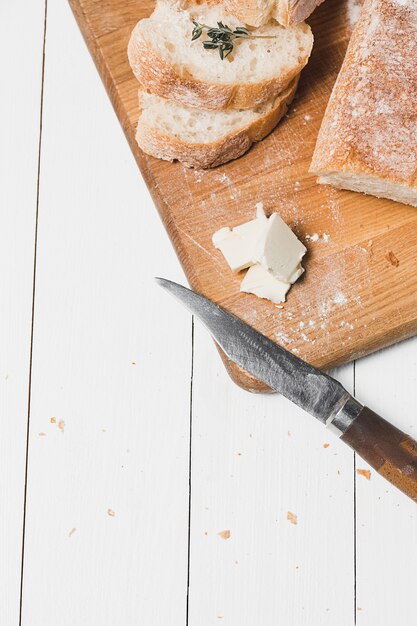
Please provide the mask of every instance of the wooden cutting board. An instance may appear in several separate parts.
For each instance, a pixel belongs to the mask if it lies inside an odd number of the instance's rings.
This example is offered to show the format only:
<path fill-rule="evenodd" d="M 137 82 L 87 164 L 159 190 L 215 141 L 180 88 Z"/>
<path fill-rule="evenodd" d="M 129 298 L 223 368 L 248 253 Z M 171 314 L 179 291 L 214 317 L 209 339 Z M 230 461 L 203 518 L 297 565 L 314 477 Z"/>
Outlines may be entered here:
<path fill-rule="evenodd" d="M 397 203 L 318 185 L 308 169 L 324 110 L 344 55 L 358 8 L 353 0 L 326 0 L 309 19 L 315 38 L 315 45 L 309 64 L 303 72 L 298 92 L 288 115 L 272 134 L 239 160 L 210 171 L 191 170 L 144 155 L 135 144 L 134 133 L 138 116 L 137 99 L 138 86 L 128 64 L 126 49 L 131 30 L 137 21 L 152 12 L 152 0 L 70 0 L 71 6 L 156 205 L 192 287 L 215 301 L 302 358 L 321 368 L 332 368 L 417 333 L 417 210 Z M 304 276 L 289 293 L 288 300 L 282 307 L 239 292 L 240 276 L 232 275 L 221 254 L 212 245 L 211 236 L 219 227 L 236 225 L 255 217 L 255 202 L 264 202 L 267 213 L 277 210 L 308 248 Z M 250 390 L 264 390 L 263 386 L 225 359 L 230 374 L 237 383 Z"/>

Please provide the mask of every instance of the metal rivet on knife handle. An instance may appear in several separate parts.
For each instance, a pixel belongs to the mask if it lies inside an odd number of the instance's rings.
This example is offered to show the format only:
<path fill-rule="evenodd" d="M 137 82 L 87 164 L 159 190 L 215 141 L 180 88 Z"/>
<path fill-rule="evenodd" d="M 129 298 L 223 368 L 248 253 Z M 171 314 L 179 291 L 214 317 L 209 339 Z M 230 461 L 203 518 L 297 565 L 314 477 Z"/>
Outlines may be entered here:
<path fill-rule="evenodd" d="M 351 426 L 353 422 L 358 416 L 363 409 L 363 405 L 358 402 L 354 397 L 350 397 L 334 417 L 331 417 L 325 425 L 339 437 Z"/>

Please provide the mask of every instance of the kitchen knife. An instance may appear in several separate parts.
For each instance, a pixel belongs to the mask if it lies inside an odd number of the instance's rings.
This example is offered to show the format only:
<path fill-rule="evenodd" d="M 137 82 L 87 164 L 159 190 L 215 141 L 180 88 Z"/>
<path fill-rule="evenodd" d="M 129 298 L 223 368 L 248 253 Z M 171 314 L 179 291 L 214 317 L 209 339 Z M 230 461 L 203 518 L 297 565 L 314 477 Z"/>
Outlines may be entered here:
<path fill-rule="evenodd" d="M 315 417 L 333 431 L 379 473 L 417 503 L 417 442 L 397 428 L 357 401 L 339 382 L 295 356 L 210 300 L 176 283 L 157 277 L 158 283 L 183 303 L 206 327 L 227 356 L 241 367 Z"/>

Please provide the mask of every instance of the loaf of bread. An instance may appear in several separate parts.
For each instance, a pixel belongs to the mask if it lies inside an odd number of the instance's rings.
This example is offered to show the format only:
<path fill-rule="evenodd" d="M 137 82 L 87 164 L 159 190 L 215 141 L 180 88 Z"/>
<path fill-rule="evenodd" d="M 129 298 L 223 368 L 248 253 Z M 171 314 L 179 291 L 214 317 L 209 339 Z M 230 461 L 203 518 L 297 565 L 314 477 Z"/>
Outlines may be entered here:
<path fill-rule="evenodd" d="M 150 18 L 141 20 L 134 29 L 128 47 L 129 60 L 134 73 L 145 90 L 159 96 L 185 105 L 207 110 L 236 109 L 254 109 L 273 99 L 289 85 L 307 63 L 313 44 L 313 37 L 310 27 L 303 23 L 285 29 L 275 22 L 270 22 L 256 31 L 256 35 L 264 38 L 237 40 L 232 55 L 222 61 L 217 50 L 204 50 L 202 43 L 206 35 L 192 42 L 193 20 L 215 27 L 220 19 L 233 30 L 242 22 L 223 13 L 223 6 L 215 0 L 208 0 L 204 3 L 177 3 L 167 0 L 160 0 Z"/>
<path fill-rule="evenodd" d="M 344 62 L 332 94 L 323 120 L 310 170 L 319 176 L 319 182 L 342 188 L 374 195 L 417 206 L 417 4 L 416 0 L 365 0 L 361 16 L 352 36 Z"/>
<path fill-rule="evenodd" d="M 297 76 L 285 91 L 272 101 L 254 110 L 239 110 L 207 111 L 185 106 L 173 101 L 169 101 L 143 91 L 139 91 L 139 106 L 141 110 L 136 136 L 137 143 L 144 152 L 158 158 L 171 161 L 178 160 L 188 167 L 203 168 L 211 168 L 241 156 L 250 148 L 253 143 L 259 141 L 271 132 L 285 113 L 295 93 L 298 81 Z"/>
<path fill-rule="evenodd" d="M 258 27 L 269 21 L 271 17 L 275 19 L 284 26 L 289 26 L 304 21 L 323 0 L 225 0 L 225 6 L 227 11 L 245 23 L 254 27 Z"/>

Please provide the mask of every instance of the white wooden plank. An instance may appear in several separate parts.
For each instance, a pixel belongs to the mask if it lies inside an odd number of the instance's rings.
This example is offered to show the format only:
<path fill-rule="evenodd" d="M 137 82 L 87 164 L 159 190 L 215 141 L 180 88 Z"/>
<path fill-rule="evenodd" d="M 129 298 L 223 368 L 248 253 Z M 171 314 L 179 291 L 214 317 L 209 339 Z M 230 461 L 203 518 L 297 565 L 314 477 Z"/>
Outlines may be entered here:
<path fill-rule="evenodd" d="M 369 480 L 357 475 L 357 623 L 364 626 L 390 626 L 394 624 L 409 624 L 415 611 L 415 590 L 416 578 L 413 564 L 417 561 L 416 504 L 388 483 L 373 470 Z M 413 339 L 381 352 L 358 362 L 356 368 L 356 390 L 358 398 L 383 417 L 417 439 L 417 355 L 417 339 Z M 358 456 L 356 467 L 370 469 Z"/>
<path fill-rule="evenodd" d="M 0 3 L 0 57 L 2 61 L 2 86 L 0 101 L 0 170 L 1 174 L 0 195 L 0 264 L 2 269 L 0 323 L 0 488 L 2 502 L 0 513 L 0 600 L 1 622 L 6 626 L 17 624 L 19 616 L 21 559 L 26 443 L 32 304 L 32 291 L 36 209 L 38 153 L 40 126 L 40 112 L 42 77 L 42 59 L 44 16 L 44 0 L 34 0 L 30 3 L 17 1 Z"/>
<path fill-rule="evenodd" d="M 330 625 L 349 626 L 353 623 L 354 593 L 353 494 L 353 455 L 348 448 L 312 418 L 281 397 L 252 395 L 236 387 L 226 376 L 215 349 L 205 331 L 196 326 L 193 394 L 191 547 L 190 584 L 190 626 L 206 626 L 218 623 L 243 626 L 287 624 L 293 626 Z M 348 387 L 352 385 L 353 367 L 349 366 L 338 373 Z M 297 524 L 292 524 L 287 518 L 288 512 L 297 515 Z M 224 539 L 217 533 L 230 530 L 230 539 Z"/>
<path fill-rule="evenodd" d="M 182 279 L 182 274 L 66 2 L 49 5 L 46 56 L 44 120 L 36 286 L 29 466 L 23 596 L 23 626 L 135 625 L 172 626 L 185 623 L 187 565 L 189 410 L 191 360 L 191 322 L 152 280 L 154 274 Z"/>

